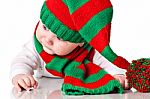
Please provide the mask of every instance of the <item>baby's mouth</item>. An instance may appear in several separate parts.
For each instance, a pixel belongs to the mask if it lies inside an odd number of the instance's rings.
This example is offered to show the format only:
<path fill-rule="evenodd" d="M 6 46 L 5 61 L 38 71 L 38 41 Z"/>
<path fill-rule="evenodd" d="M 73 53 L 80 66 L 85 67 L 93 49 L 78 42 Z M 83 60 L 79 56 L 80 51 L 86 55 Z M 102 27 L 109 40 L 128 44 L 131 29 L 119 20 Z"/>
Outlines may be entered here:
<path fill-rule="evenodd" d="M 52 54 L 50 55 L 54 54 L 54 51 L 49 47 L 50 45 L 44 40 L 42 40 L 41 43 L 43 47 L 43 50 L 49 54 Z"/>
<path fill-rule="evenodd" d="M 54 54 L 53 50 L 48 48 L 49 47 L 43 46 L 44 51 L 48 53 L 49 54 L 53 55 Z"/>

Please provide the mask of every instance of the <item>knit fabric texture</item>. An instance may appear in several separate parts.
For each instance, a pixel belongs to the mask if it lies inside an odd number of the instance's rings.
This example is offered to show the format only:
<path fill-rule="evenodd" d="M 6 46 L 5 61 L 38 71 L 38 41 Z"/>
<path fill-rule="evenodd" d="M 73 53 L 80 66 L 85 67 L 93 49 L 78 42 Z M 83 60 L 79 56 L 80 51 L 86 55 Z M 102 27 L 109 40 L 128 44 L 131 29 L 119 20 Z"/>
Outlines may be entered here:
<path fill-rule="evenodd" d="M 111 2 L 108 0 L 46 0 L 43 5 L 41 11 L 40 18 L 43 24 L 60 38 L 66 41 L 69 41 L 75 43 L 79 43 L 84 42 L 84 46 L 80 48 L 80 47 L 76 48 L 73 52 L 68 55 L 62 57 L 58 56 L 53 56 L 46 53 L 41 45 L 38 41 L 34 35 L 36 49 L 42 58 L 46 63 L 46 67 L 47 71 L 48 71 L 56 76 L 64 77 L 64 83 L 62 86 L 62 91 L 66 94 L 76 95 L 83 94 L 96 94 L 109 93 L 115 90 L 120 93 L 124 92 L 119 82 L 101 68 L 90 61 L 87 56 L 90 56 L 90 52 L 95 49 L 104 56 L 107 60 L 111 62 L 118 67 L 126 69 L 130 65 L 128 61 L 122 57 L 118 56 L 114 53 L 109 45 L 110 37 L 110 33 L 111 23 L 113 11 Z"/>
<path fill-rule="evenodd" d="M 136 91 L 143 92 L 150 92 L 150 58 L 140 58 L 142 59 L 133 60 L 129 67 L 128 66 L 127 71 L 126 73 L 130 89 L 132 87 L 134 87 L 136 89 L 138 90 Z"/>
<path fill-rule="evenodd" d="M 110 37 L 110 32 L 112 16 L 113 12 L 112 5 L 110 1 L 111 0 L 46 0 L 43 5 L 42 9 L 41 10 L 40 18 L 43 23 L 49 29 L 59 37 L 66 41 L 74 42 L 75 43 L 82 42 L 86 42 L 96 49 L 97 50 L 108 60 L 119 67 L 125 69 L 130 65 L 129 62 L 120 56 L 118 56 L 114 53 L 109 45 Z"/>
<path fill-rule="evenodd" d="M 96 95 L 114 92 L 121 93 L 123 93 L 123 89 L 120 83 L 114 78 L 99 66 L 95 65 L 97 64 L 92 63 L 92 61 L 95 50 L 87 43 L 82 47 L 78 47 L 71 53 L 67 55 L 63 56 L 51 55 L 47 53 L 44 51 L 42 46 L 38 40 L 37 39 L 35 34 L 34 37 L 34 41 L 36 49 L 39 54 L 46 64 L 46 66 L 45 66 L 47 71 L 56 76 L 64 78 L 64 82 L 61 90 L 67 95 Z"/>

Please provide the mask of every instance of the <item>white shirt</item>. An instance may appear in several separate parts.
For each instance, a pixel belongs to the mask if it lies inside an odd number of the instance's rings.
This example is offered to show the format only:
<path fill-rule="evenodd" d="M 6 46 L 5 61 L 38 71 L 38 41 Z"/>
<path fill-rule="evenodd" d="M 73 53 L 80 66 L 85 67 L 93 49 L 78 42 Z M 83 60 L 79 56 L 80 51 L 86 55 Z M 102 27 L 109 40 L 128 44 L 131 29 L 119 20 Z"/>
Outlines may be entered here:
<path fill-rule="evenodd" d="M 15 75 L 20 74 L 26 74 L 28 73 L 33 75 L 34 73 L 36 77 L 40 77 L 44 76 L 49 77 L 57 77 L 53 75 L 48 72 L 47 71 L 45 68 L 45 63 L 42 59 L 37 52 L 33 43 L 33 40 L 32 40 L 28 42 L 23 46 L 23 47 L 22 51 L 14 58 L 11 65 L 10 78 L 12 79 Z M 124 69 L 119 68 L 110 62 L 105 58 L 97 51 L 95 49 L 95 53 L 93 59 L 93 63 L 97 64 L 98 65 L 110 74 L 113 75 L 119 74 L 123 74 L 125 75 L 126 70 Z"/>

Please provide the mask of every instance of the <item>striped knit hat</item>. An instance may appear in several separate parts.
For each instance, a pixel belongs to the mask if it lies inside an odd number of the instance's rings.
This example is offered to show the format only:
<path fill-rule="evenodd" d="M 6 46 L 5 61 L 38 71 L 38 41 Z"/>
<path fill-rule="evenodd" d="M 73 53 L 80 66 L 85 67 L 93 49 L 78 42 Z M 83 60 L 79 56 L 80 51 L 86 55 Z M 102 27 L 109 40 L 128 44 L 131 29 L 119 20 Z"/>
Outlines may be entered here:
<path fill-rule="evenodd" d="M 109 45 L 110 36 L 110 32 L 112 16 L 113 12 L 112 5 L 110 1 L 111 0 L 46 0 L 43 5 L 40 16 L 41 20 L 45 26 L 58 36 L 58 37 L 63 39 L 64 40 L 76 43 L 79 42 L 87 42 L 93 47 L 97 50 L 107 59 L 111 62 L 112 62 L 116 65 L 122 68 L 127 68 L 128 65 L 129 67 L 129 63 L 121 57 L 118 57 L 112 50 Z"/>
<path fill-rule="evenodd" d="M 46 26 L 49 29 L 56 34 L 57 34 L 57 36 L 65 40 L 73 42 L 83 42 L 85 38 L 86 42 L 90 42 L 92 37 L 93 39 L 98 33 L 103 31 L 99 31 L 106 26 L 107 29 L 105 29 L 105 36 L 108 36 L 107 41 L 109 38 L 109 34 L 106 34 L 110 32 L 110 24 L 112 17 L 112 6 L 109 0 L 47 0 L 44 4 L 41 11 L 40 17 L 42 21 Z"/>
<path fill-rule="evenodd" d="M 69 41 L 75 43 L 79 43 L 84 42 L 84 46 L 78 47 L 71 53 L 65 56 L 50 55 L 44 51 L 42 46 L 34 35 L 35 46 L 37 51 L 42 58 L 45 62 L 47 71 L 56 76 L 64 77 L 64 82 L 62 87 L 62 91 L 66 94 L 76 95 L 87 94 L 96 94 L 109 93 L 115 90 L 113 89 L 118 89 L 117 91 L 121 93 L 123 92 L 122 88 L 118 81 L 116 80 L 99 66 L 98 66 L 91 61 L 93 54 L 93 49 L 96 49 L 100 53 L 108 60 L 117 66 L 121 68 L 126 68 L 130 65 L 128 61 L 121 57 L 116 55 L 111 49 L 109 45 L 110 35 L 110 31 L 112 16 L 113 11 L 111 2 L 108 0 L 49 0 L 45 1 L 41 10 L 40 18 L 43 24 L 60 38 L 66 41 Z"/>

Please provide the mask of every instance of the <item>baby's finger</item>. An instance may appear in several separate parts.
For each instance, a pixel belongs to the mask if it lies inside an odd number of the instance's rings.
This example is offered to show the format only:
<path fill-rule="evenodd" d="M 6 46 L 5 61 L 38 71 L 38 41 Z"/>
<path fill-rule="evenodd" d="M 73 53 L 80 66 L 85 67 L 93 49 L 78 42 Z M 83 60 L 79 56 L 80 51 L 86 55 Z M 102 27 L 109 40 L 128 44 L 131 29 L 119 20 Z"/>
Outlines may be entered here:
<path fill-rule="evenodd" d="M 129 87 L 127 79 L 125 81 L 125 89 L 129 89 Z"/>
<path fill-rule="evenodd" d="M 29 77 L 26 77 L 22 79 L 24 80 L 24 81 L 28 87 L 29 87 L 33 86 L 31 85 L 31 81 Z"/>
<path fill-rule="evenodd" d="M 17 82 L 14 84 L 15 89 L 19 92 L 21 92 L 21 87 L 19 86 Z"/>
<path fill-rule="evenodd" d="M 32 87 L 37 84 L 36 83 L 36 82 L 32 75 L 27 76 L 29 77 L 30 81 Z"/>
<path fill-rule="evenodd" d="M 24 80 L 23 79 L 19 79 L 21 80 L 18 80 L 18 84 L 23 88 L 26 90 L 30 90 L 29 89 Z"/>
<path fill-rule="evenodd" d="M 124 89 L 125 87 L 125 82 L 124 77 L 119 77 L 119 81 L 123 87 Z"/>
<path fill-rule="evenodd" d="M 116 80 L 118 80 L 124 89 L 125 87 L 125 83 L 124 76 L 118 75 L 120 76 L 115 76 Z"/>
<path fill-rule="evenodd" d="M 38 84 L 37 80 L 36 83 L 33 87 L 35 90 L 37 88 Z"/>

